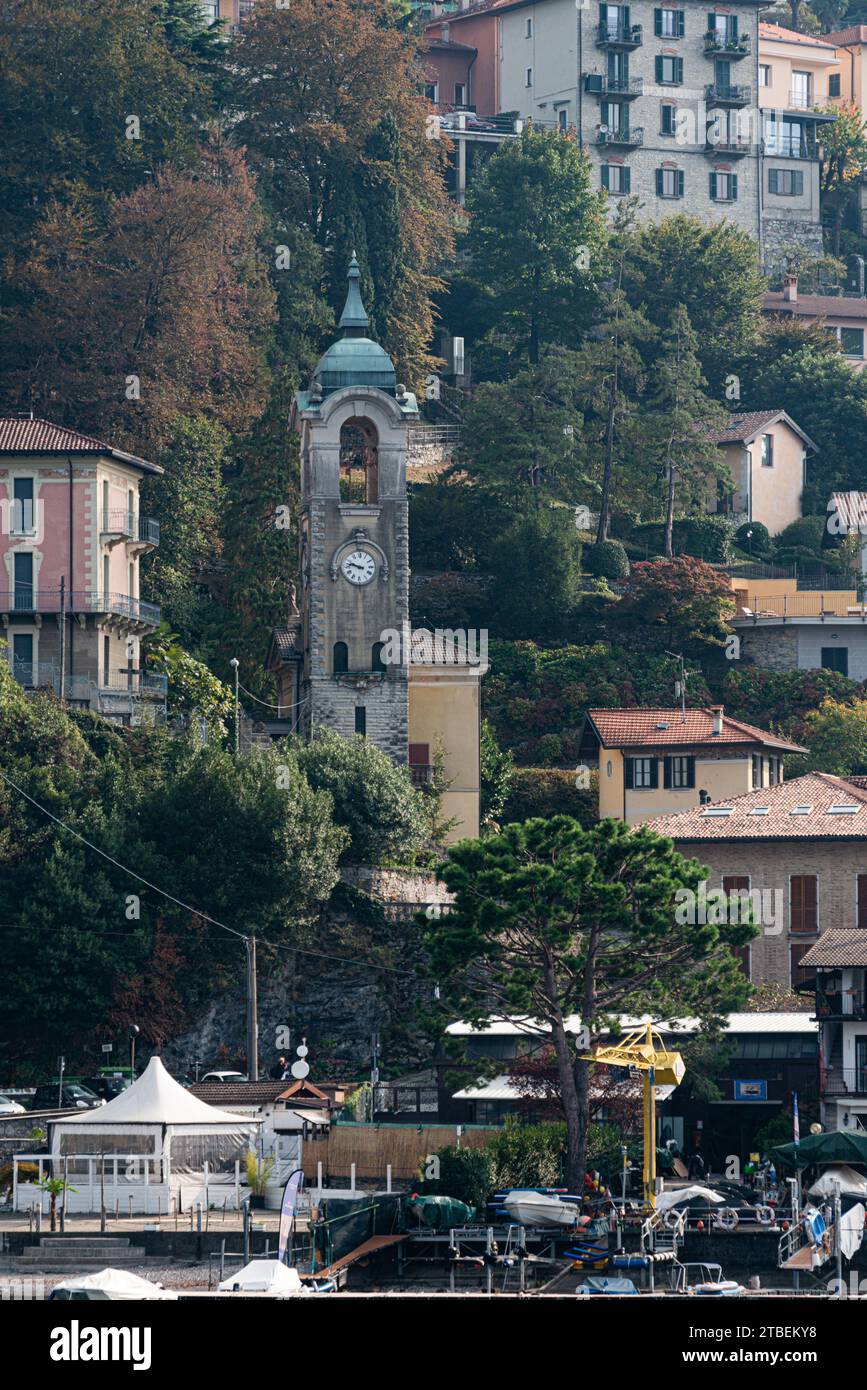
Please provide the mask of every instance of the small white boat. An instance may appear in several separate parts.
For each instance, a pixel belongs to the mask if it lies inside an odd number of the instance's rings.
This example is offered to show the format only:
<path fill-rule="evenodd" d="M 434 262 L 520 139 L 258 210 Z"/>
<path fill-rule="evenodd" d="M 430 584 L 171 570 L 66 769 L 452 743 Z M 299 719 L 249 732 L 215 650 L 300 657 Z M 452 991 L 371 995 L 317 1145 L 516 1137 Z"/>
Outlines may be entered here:
<path fill-rule="evenodd" d="M 220 1292 L 260 1292 L 282 1297 L 303 1293 L 304 1287 L 296 1269 L 287 1266 L 277 1259 L 258 1259 L 252 1261 L 235 1273 L 224 1279 L 218 1286 Z"/>
<path fill-rule="evenodd" d="M 49 1294 L 49 1301 L 141 1301 L 178 1300 L 177 1292 L 166 1289 L 126 1270 L 107 1268 L 97 1273 L 72 1277 L 56 1285 Z"/>
<path fill-rule="evenodd" d="M 572 1228 L 580 1215 L 580 1207 L 577 1201 L 570 1201 L 552 1193 L 541 1193 L 531 1190 L 512 1190 L 501 1203 L 511 1219 L 523 1225 Z"/>

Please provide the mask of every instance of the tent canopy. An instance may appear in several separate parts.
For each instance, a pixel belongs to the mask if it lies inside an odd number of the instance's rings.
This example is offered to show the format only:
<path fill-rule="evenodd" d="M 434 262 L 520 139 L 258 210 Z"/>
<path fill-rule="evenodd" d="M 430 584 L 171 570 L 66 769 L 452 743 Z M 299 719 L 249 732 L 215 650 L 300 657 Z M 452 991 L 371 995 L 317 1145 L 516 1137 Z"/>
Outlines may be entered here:
<path fill-rule="evenodd" d="M 300 1292 L 303 1288 L 302 1282 L 296 1270 L 287 1266 L 278 1260 L 253 1260 L 240 1270 L 224 1279 L 219 1285 L 220 1292 L 265 1292 L 291 1294 Z"/>
<path fill-rule="evenodd" d="M 154 1056 L 141 1076 L 107 1105 L 55 1122 L 56 1129 L 74 1125 L 77 1133 L 80 1126 L 89 1125 L 101 1130 L 115 1126 L 126 1127 L 141 1125 L 205 1126 L 211 1129 L 228 1126 L 235 1130 L 258 1124 L 260 1120 L 220 1110 L 193 1096 L 168 1073 L 159 1057 Z"/>
<path fill-rule="evenodd" d="M 815 1163 L 852 1163 L 867 1164 L 867 1133 L 855 1131 L 831 1131 L 831 1132 L 808 1136 L 797 1144 L 791 1143 L 773 1148 L 772 1155 L 777 1161 L 791 1168 L 804 1168 Z"/>

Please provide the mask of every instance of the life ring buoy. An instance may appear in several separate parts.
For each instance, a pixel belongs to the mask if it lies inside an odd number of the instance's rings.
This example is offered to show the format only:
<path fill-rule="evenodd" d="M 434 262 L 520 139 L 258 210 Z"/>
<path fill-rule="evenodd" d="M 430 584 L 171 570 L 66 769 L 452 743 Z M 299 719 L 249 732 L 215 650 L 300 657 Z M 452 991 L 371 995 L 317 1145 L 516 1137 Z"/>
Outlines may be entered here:
<path fill-rule="evenodd" d="M 673 1231 L 687 1214 L 673 1207 L 668 1207 L 662 1215 L 662 1223 L 668 1229 Z"/>
<path fill-rule="evenodd" d="M 762 1225 L 772 1225 L 776 1219 L 776 1214 L 773 1208 L 765 1204 L 756 1206 L 755 1211 L 756 1220 Z"/>
<path fill-rule="evenodd" d="M 737 1212 L 734 1208 L 724 1207 L 714 1213 L 714 1224 L 719 1228 L 732 1231 L 736 1229 L 739 1223 L 739 1217 Z"/>

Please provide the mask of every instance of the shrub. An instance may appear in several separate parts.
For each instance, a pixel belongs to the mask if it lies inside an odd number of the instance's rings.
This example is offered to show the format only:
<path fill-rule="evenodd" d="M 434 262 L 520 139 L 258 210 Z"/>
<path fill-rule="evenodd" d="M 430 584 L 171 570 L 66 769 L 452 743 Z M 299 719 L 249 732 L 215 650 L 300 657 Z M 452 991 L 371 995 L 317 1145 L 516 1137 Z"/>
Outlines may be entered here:
<path fill-rule="evenodd" d="M 509 1187 L 536 1186 L 557 1186 L 562 1180 L 562 1166 L 566 1145 L 566 1126 L 560 1122 L 525 1126 L 514 1119 L 507 1119 L 503 1130 L 490 1140 L 485 1149 L 490 1165 L 491 1180 L 494 1190 Z"/>
<path fill-rule="evenodd" d="M 784 563 L 802 560 L 814 560 L 820 563 L 824 558 L 822 548 L 827 522 L 827 516 L 805 516 L 789 524 L 775 539 L 774 547 L 775 559 Z"/>
<path fill-rule="evenodd" d="M 575 772 L 553 768 L 518 768 L 514 770 L 511 788 L 504 807 L 501 819 L 503 823 L 520 822 L 535 817 L 549 817 L 562 814 L 569 815 L 586 827 L 598 818 L 598 776 L 596 772 L 590 773 L 590 785 L 586 790 L 575 787 Z"/>
<path fill-rule="evenodd" d="M 583 554 L 583 567 L 586 572 L 597 577 L 613 581 L 619 581 L 627 578 L 630 571 L 629 561 L 623 545 L 619 540 L 607 540 L 585 547 Z"/>
<path fill-rule="evenodd" d="M 729 557 L 731 530 L 730 524 L 725 518 L 711 516 L 701 517 L 676 518 L 673 525 L 672 548 L 675 555 L 687 555 L 713 563 L 725 563 Z M 660 522 L 648 522 L 637 526 L 632 533 L 632 541 L 647 548 L 651 554 L 662 554 L 664 543 L 664 525 Z"/>
<path fill-rule="evenodd" d="M 769 532 L 763 524 L 758 522 L 748 522 L 739 527 L 735 533 L 734 540 L 737 546 L 743 551 L 759 556 L 768 556 L 771 551 L 771 541 Z"/>
<path fill-rule="evenodd" d="M 439 1177 L 435 1179 L 423 1176 L 418 1188 L 422 1195 L 448 1196 L 475 1208 L 484 1207 L 492 1188 L 490 1159 L 486 1149 L 459 1148 L 446 1146 L 438 1150 L 434 1156 L 438 1163 Z M 422 1176 L 429 1162 L 426 1158 L 421 1167 Z"/>

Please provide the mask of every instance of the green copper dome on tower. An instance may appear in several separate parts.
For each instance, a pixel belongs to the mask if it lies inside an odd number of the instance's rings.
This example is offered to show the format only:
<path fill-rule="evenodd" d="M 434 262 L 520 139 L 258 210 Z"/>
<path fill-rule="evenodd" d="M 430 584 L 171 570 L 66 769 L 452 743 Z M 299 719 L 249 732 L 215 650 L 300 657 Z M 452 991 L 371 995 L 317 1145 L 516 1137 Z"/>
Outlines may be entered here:
<path fill-rule="evenodd" d="M 374 387 L 395 394 L 396 382 L 395 368 L 390 358 L 380 345 L 367 336 L 369 320 L 360 295 L 360 272 L 357 260 L 353 253 L 348 272 L 348 291 L 344 308 L 339 321 L 341 336 L 322 356 L 313 374 L 311 394 L 315 393 L 317 381 L 323 397 L 336 390 L 352 386 Z"/>

